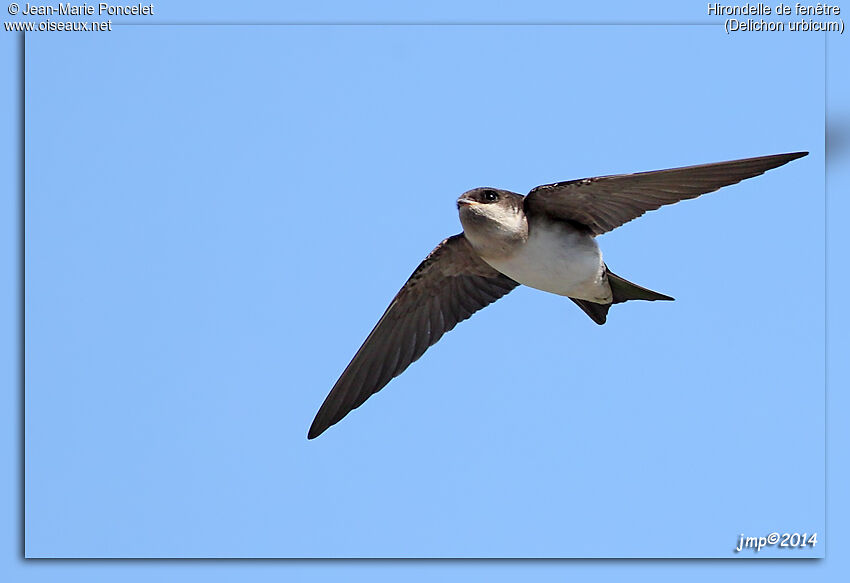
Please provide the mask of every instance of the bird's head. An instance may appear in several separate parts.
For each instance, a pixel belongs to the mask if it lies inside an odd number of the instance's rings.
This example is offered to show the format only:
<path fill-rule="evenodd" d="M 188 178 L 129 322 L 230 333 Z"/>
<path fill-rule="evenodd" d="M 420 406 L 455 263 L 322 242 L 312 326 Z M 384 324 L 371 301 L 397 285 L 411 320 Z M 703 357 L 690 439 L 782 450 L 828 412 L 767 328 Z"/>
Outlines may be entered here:
<path fill-rule="evenodd" d="M 480 187 L 465 192 L 457 200 L 459 215 L 466 237 L 483 257 L 486 251 L 492 253 L 499 249 L 506 248 L 516 241 L 525 239 L 529 231 L 523 207 L 523 196 L 509 191 L 485 187 Z"/>

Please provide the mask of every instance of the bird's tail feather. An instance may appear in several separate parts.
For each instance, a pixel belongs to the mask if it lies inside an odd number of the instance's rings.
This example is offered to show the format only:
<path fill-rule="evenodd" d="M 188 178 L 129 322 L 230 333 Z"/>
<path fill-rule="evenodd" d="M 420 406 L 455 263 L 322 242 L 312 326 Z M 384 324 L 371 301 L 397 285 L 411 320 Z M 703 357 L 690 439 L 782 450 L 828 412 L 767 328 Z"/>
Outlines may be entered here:
<path fill-rule="evenodd" d="M 609 270 L 607 274 L 613 297 L 613 303 L 619 303 L 631 300 L 641 300 L 654 301 L 659 300 L 672 301 L 674 298 L 648 289 L 635 284 L 616 275 Z"/>
<path fill-rule="evenodd" d="M 585 300 L 570 298 L 595 322 L 600 325 L 606 322 L 608 312 L 612 304 L 625 302 L 631 300 L 641 300 L 652 301 L 661 300 L 672 301 L 674 298 L 637 285 L 614 274 L 609 269 L 607 273 L 613 299 L 612 303 L 606 304 L 601 304 Z"/>
<path fill-rule="evenodd" d="M 595 322 L 600 325 L 604 324 L 607 318 L 607 314 L 612 304 L 601 304 L 585 300 L 569 298 L 574 302 Z"/>

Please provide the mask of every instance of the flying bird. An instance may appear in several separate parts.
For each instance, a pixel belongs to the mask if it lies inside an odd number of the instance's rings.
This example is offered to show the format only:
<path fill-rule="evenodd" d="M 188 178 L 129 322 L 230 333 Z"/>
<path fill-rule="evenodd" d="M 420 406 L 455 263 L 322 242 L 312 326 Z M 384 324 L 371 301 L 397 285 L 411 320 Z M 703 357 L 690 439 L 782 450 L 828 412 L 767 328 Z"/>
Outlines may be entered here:
<path fill-rule="evenodd" d="M 632 300 L 673 300 L 669 296 L 641 287 L 612 273 L 605 263 L 595 237 L 660 207 L 704 194 L 758 175 L 804 156 L 809 152 L 797 152 L 655 171 L 588 178 L 538 186 L 525 195 L 489 187 L 475 188 L 464 193 L 456 200 L 463 232 L 445 239 L 430 253 L 407 280 L 325 399 L 309 430 L 308 439 L 316 438 L 396 377 L 458 323 L 503 296 L 521 284 L 572 299 L 596 324 L 604 324 L 611 305 Z"/>

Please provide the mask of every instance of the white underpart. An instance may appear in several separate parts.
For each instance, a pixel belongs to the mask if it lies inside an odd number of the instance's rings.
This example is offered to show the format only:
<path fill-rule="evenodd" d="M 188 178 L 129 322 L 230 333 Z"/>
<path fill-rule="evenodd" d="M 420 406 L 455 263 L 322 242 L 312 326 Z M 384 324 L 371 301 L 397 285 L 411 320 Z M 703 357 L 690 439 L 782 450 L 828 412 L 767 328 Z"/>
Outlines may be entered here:
<path fill-rule="evenodd" d="M 601 252 L 594 238 L 573 228 L 569 224 L 556 222 L 546 223 L 541 222 L 529 231 L 529 238 L 525 243 L 516 245 L 510 255 L 494 259 L 483 257 L 494 268 L 524 285 L 559 295 L 601 303 L 610 303 L 612 299 L 611 290 L 606 278 Z"/>

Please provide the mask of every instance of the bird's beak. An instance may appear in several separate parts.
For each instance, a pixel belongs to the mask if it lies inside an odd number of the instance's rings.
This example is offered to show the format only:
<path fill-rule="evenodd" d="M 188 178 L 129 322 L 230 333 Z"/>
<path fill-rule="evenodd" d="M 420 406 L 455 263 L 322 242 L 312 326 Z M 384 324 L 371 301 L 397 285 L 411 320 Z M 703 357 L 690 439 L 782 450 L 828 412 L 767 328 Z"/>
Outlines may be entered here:
<path fill-rule="evenodd" d="M 468 206 L 473 205 L 478 203 L 470 198 L 462 197 L 457 200 L 457 203 L 458 207 L 464 206 Z"/>

